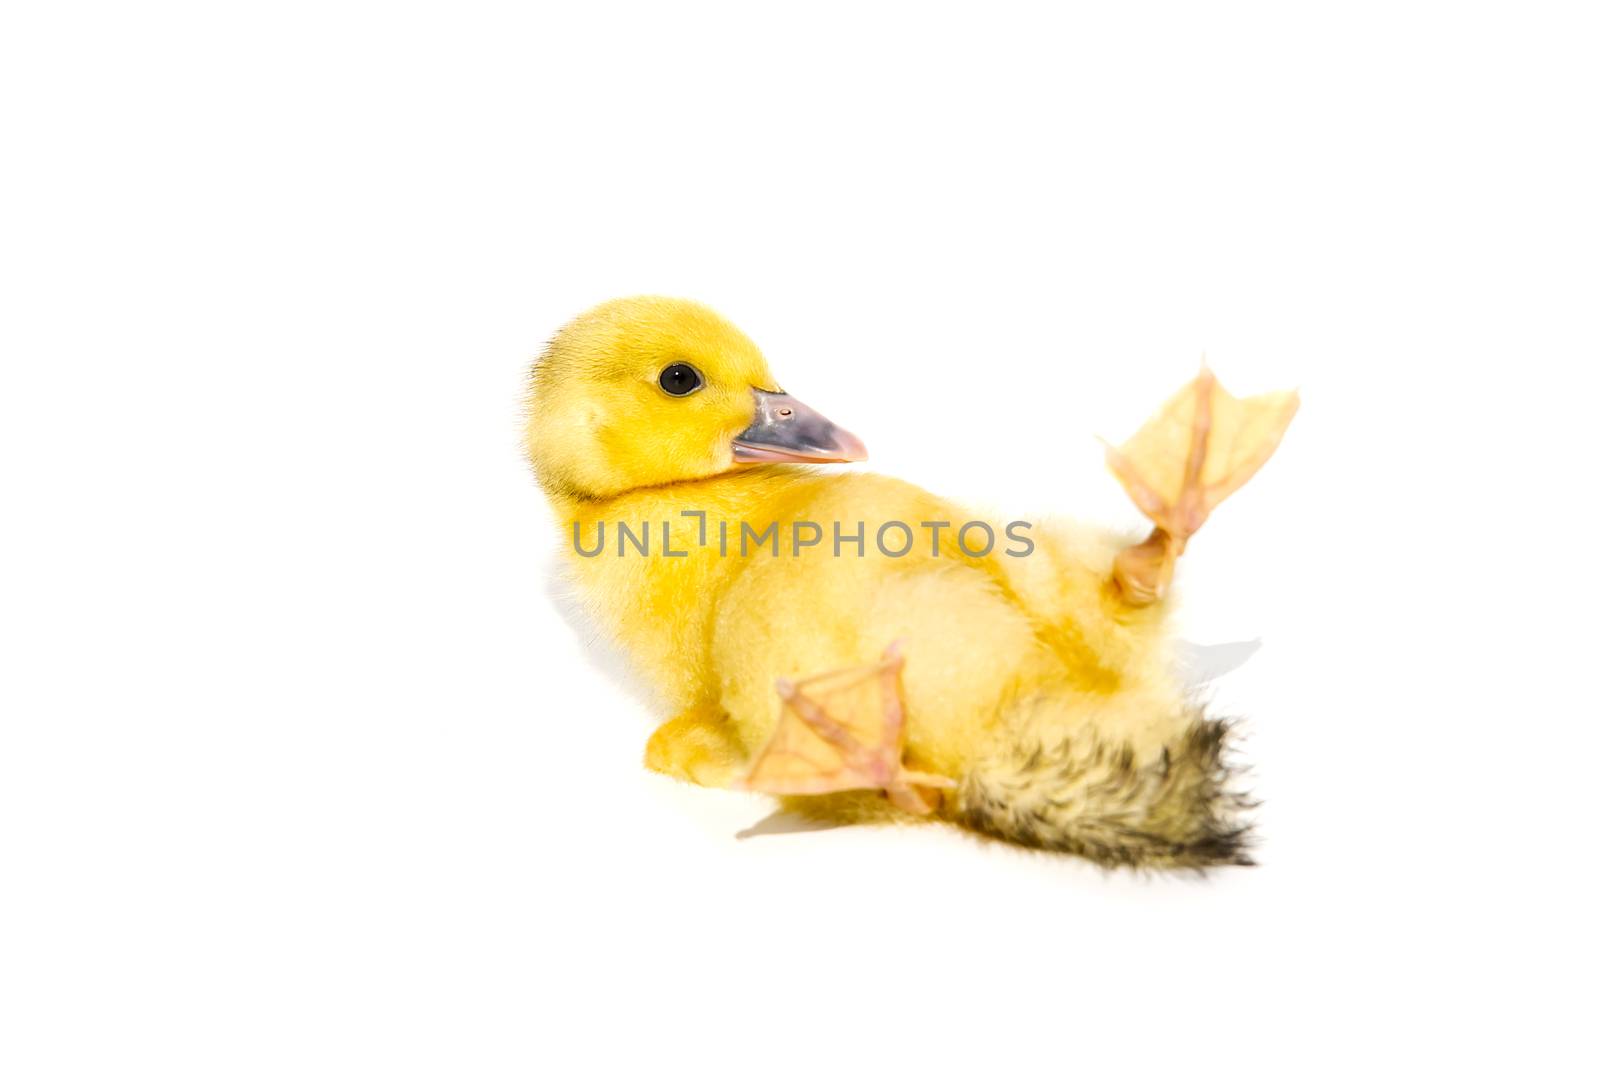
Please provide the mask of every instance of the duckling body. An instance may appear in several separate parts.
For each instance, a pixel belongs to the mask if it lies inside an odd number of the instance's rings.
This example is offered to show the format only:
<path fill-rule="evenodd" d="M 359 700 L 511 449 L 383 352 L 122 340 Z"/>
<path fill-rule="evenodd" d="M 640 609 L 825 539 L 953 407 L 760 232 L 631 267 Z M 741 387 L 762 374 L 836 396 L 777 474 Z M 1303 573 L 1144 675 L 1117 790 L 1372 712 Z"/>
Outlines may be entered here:
<path fill-rule="evenodd" d="M 1146 613 L 1123 620 L 1102 592 L 1114 552 L 1113 542 L 1088 530 L 1032 529 L 1027 556 L 1008 556 L 998 544 L 979 557 L 960 545 L 955 533 L 977 517 L 906 482 L 883 476 L 766 469 L 650 489 L 573 507 L 563 530 L 593 552 L 601 530 L 611 532 L 595 557 L 572 557 L 572 575 L 589 611 L 632 657 L 678 718 L 658 734 L 651 765 L 705 784 L 725 784 L 771 733 L 779 708 L 773 680 L 809 677 L 842 665 L 868 663 L 896 639 L 907 649 L 908 752 L 916 763 L 956 779 L 964 772 L 1014 695 L 1055 689 L 1093 697 L 1152 683 L 1137 670 L 1156 654 L 1162 637 L 1157 615 Z M 906 541 L 898 527 L 879 546 L 876 533 L 895 520 L 923 537 L 926 550 L 898 555 Z M 821 527 L 821 542 L 794 550 L 796 521 Z M 705 726 L 726 725 L 727 746 L 700 748 Z M 651 531 L 648 555 L 616 531 Z M 853 517 L 836 548 L 832 517 Z M 939 556 L 931 555 L 934 530 L 921 524 L 938 522 Z M 755 547 L 754 538 L 774 525 L 776 533 Z M 801 528 L 802 544 L 819 532 Z"/>
<path fill-rule="evenodd" d="M 529 448 L 561 524 L 573 584 L 596 622 L 620 644 L 672 713 L 645 748 L 649 768 L 708 786 L 733 784 L 773 738 L 791 701 L 774 684 L 871 663 L 892 647 L 904 713 L 902 762 L 915 778 L 947 789 L 920 788 L 935 814 L 1017 842 L 1078 852 L 1108 863 L 1187 864 L 1242 860 L 1243 830 L 1223 762 L 1223 726 L 1200 716 L 1177 681 L 1168 652 L 1163 602 L 1130 604 L 1115 580 L 1129 548 L 1107 533 L 1055 524 L 1032 526 L 1023 544 L 961 535 L 964 525 L 983 520 L 992 533 L 1006 528 L 908 483 L 875 474 L 728 462 L 705 474 L 592 493 L 571 478 L 576 452 L 584 463 L 647 402 L 677 416 L 676 398 L 648 392 L 662 362 L 691 364 L 696 377 L 730 380 L 699 422 L 716 433 L 656 444 L 667 458 L 681 445 L 692 471 L 708 453 L 715 467 L 753 411 L 741 393 L 776 398 L 765 364 L 748 360 L 748 340 L 699 305 L 648 299 L 605 306 L 567 328 L 581 344 L 592 338 L 597 314 L 608 344 L 586 352 L 589 372 L 571 357 L 575 339 L 559 335 L 534 373 Z M 836 818 L 889 816 L 895 791 L 834 790 L 786 800 Z M 755 450 L 788 449 L 770 432 Z"/>

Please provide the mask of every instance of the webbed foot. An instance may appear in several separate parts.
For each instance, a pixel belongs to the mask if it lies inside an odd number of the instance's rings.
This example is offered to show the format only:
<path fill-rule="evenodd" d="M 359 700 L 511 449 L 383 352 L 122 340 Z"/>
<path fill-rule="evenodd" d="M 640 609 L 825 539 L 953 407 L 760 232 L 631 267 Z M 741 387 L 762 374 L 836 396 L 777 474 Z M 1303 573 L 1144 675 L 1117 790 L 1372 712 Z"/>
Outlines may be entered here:
<path fill-rule="evenodd" d="M 1150 604 L 1165 595 L 1177 558 L 1217 505 L 1249 480 L 1272 455 L 1298 407 L 1298 395 L 1291 391 L 1240 399 L 1229 394 L 1205 368 L 1196 379 L 1168 401 L 1160 411 L 1120 448 L 1108 447 L 1107 463 L 1141 511 L 1157 525 L 1147 541 L 1123 550 L 1116 558 L 1111 581 L 1124 602 L 1136 606 Z"/>
<path fill-rule="evenodd" d="M 779 680 L 776 685 L 783 704 L 773 735 L 733 786 L 780 795 L 824 794 L 852 790 L 883 790 L 892 804 L 918 816 L 932 811 L 938 800 L 937 790 L 956 787 L 954 780 L 908 769 L 902 764 L 906 712 L 899 678 L 904 662 L 896 641 L 877 663 L 820 674 L 797 682 Z"/>

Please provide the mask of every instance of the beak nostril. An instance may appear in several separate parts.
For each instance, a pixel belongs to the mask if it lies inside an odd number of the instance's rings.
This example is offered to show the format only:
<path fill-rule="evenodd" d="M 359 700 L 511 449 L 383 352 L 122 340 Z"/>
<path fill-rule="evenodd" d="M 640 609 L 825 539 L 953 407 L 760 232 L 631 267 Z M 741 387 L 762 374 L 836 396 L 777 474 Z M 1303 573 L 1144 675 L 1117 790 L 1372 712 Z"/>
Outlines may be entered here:
<path fill-rule="evenodd" d="M 865 459 L 866 449 L 854 436 L 836 426 L 801 401 L 784 393 L 751 387 L 755 403 L 755 418 L 747 428 L 731 441 L 734 463 L 831 463 Z"/>

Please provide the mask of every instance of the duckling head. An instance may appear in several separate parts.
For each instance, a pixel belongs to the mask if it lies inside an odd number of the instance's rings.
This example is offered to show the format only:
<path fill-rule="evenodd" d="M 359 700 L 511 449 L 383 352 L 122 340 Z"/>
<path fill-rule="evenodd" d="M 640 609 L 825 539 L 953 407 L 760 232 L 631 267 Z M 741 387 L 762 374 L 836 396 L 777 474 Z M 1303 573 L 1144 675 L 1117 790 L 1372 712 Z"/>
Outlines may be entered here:
<path fill-rule="evenodd" d="M 611 497 L 635 488 L 708 478 L 748 464 L 827 463 L 866 459 L 862 441 L 779 389 L 759 349 L 746 335 L 713 311 L 692 301 L 654 296 L 612 300 L 585 313 L 558 331 L 533 369 L 526 438 L 527 450 L 543 487 L 553 495 L 590 499 Z"/>

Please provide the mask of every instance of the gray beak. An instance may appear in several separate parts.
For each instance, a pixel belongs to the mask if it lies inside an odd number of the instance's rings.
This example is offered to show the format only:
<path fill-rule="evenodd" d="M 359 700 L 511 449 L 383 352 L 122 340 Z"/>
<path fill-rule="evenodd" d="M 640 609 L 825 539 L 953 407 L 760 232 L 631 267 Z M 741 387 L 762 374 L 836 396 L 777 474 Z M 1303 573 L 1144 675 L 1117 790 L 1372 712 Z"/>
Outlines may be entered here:
<path fill-rule="evenodd" d="M 756 413 L 754 422 L 732 441 L 733 459 L 739 463 L 828 463 L 866 460 L 866 447 L 856 436 L 839 427 L 808 406 L 784 393 L 774 393 L 755 389 Z"/>

